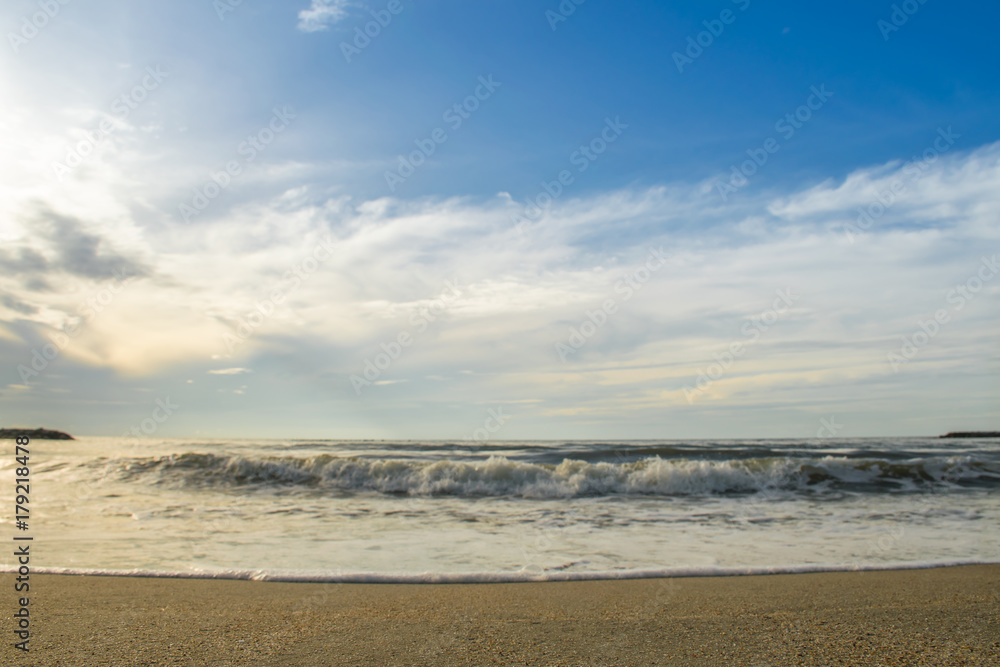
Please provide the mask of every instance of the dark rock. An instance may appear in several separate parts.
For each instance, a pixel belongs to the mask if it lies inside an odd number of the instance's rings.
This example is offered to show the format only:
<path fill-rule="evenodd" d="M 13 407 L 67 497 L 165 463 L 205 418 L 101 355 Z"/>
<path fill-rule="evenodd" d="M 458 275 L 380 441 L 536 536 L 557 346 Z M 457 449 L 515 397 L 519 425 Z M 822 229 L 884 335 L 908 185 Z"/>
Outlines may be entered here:
<path fill-rule="evenodd" d="M 26 437 L 32 440 L 40 439 L 57 440 L 75 440 L 72 436 L 63 432 L 40 428 L 34 429 L 23 429 L 13 428 L 11 429 L 0 429 L 0 439 L 15 439 L 19 437 Z"/>

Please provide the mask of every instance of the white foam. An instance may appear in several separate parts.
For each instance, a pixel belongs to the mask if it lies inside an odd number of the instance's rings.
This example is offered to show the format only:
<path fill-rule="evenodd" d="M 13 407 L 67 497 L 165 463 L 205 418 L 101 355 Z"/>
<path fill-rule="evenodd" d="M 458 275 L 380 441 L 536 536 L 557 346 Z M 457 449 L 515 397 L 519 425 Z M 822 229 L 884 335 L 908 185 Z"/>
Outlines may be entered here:
<path fill-rule="evenodd" d="M 238 485 L 276 486 L 426 496 L 509 496 L 540 499 L 606 495 L 709 495 L 766 491 L 807 492 L 847 488 L 876 492 L 917 490 L 929 485 L 996 484 L 1000 479 L 1000 469 L 996 464 L 967 457 L 936 457 L 892 462 L 880 459 L 852 459 L 828 456 L 802 459 L 783 457 L 719 461 L 652 457 L 629 463 L 589 462 L 567 459 L 556 465 L 530 463 L 494 456 L 479 462 L 444 460 L 430 462 L 395 459 L 364 459 L 323 455 L 309 458 L 225 456 L 189 453 L 164 457 L 110 462 L 117 473 L 126 477 L 151 475 L 159 483 L 201 486 Z"/>
<path fill-rule="evenodd" d="M 858 565 L 826 564 L 792 565 L 768 567 L 690 567 L 632 570 L 584 572 L 545 572 L 527 571 L 505 572 L 460 572 L 388 573 L 366 572 L 338 573 L 266 570 L 166 571 L 134 569 L 128 570 L 73 568 L 32 568 L 32 574 L 75 575 L 154 578 L 239 580 L 297 583 L 392 584 L 505 583 L 647 579 L 658 578 L 724 577 L 837 572 L 860 572 L 925 569 L 979 565 L 1000 565 L 1000 561 L 956 560 L 952 561 L 887 563 Z M 0 567 L 0 573 L 16 573 L 17 567 Z"/>

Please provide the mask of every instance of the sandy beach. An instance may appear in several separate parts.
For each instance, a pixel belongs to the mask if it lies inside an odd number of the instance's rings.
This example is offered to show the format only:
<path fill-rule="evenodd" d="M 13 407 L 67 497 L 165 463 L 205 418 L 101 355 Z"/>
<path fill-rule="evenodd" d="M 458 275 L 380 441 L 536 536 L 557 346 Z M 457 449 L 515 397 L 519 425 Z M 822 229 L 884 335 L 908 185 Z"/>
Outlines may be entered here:
<path fill-rule="evenodd" d="M 923 570 L 641 580 L 498 584 L 319 584 L 48 575 L 31 575 L 31 653 L 14 650 L 8 624 L 14 609 L 13 574 L 2 575 L 3 589 L 8 591 L 3 664 L 52 665 L 771 665 L 783 664 L 984 665 L 1000 663 L 1000 566 L 968 566 Z"/>

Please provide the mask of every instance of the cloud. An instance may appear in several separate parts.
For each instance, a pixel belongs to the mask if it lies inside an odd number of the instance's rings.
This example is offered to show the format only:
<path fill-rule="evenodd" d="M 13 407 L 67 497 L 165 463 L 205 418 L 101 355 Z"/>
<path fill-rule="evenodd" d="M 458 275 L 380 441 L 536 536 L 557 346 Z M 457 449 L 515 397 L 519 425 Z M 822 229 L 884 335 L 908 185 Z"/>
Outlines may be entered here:
<path fill-rule="evenodd" d="M 33 202 L 20 217 L 30 219 L 20 242 L 27 243 L 13 250 L 0 250 L 0 270 L 33 280 L 36 287 L 46 289 L 47 285 L 43 279 L 47 274 L 63 272 L 77 277 L 101 281 L 124 277 L 141 277 L 149 275 L 149 269 L 142 262 L 115 251 L 104 235 L 89 232 L 81 220 L 54 212 L 45 205 Z"/>
<path fill-rule="evenodd" d="M 21 247 L 15 252 L 0 250 L 0 270 L 9 273 L 36 274 L 44 272 L 49 266 L 48 262 L 43 255 L 32 248 L 28 247 Z"/>
<path fill-rule="evenodd" d="M 365 397 L 391 408 L 537 400 L 524 406 L 523 421 L 552 418 L 594 423 L 634 416 L 660 421 L 667 410 L 689 415 L 709 406 L 731 409 L 847 403 L 875 394 L 883 403 L 913 399 L 905 379 L 920 368 L 948 377 L 990 356 L 990 342 L 976 333 L 989 329 L 1000 283 L 990 283 L 900 375 L 892 374 L 885 357 L 937 309 L 948 307 L 947 291 L 977 271 L 983 247 L 996 247 L 1000 143 L 944 156 L 907 181 L 888 212 L 851 241 L 845 232 L 861 207 L 907 175 L 904 164 L 876 165 L 809 188 L 779 194 L 746 192 L 722 204 L 704 184 L 669 184 L 560 199 L 520 231 L 511 219 L 522 207 L 508 197 L 352 201 L 344 196 L 328 200 L 308 186 L 235 206 L 206 224 L 161 227 L 124 210 L 98 216 L 79 206 L 77 218 L 49 212 L 40 226 L 37 206 L 16 216 L 11 245 L 0 253 L 0 285 L 19 310 L 10 327 L 24 341 L 45 341 L 96 302 L 102 305 L 62 354 L 78 364 L 127 376 L 156 378 L 197 372 L 218 375 L 249 373 L 294 378 L 297 390 L 356 402 L 349 379 L 406 331 L 414 340 L 367 388 Z M 734 343 L 748 340 L 742 329 L 788 287 L 796 296 L 794 307 L 747 346 L 747 352 L 690 405 L 682 391 Z M 564 363 L 554 347 L 594 320 L 609 299 L 616 309 Z M 124 260 L 153 280 L 132 281 L 112 297 L 107 272 Z M 655 247 L 671 257 L 637 289 L 627 287 Z M 20 285 L 28 278 L 45 278 L 53 289 L 27 293 Z M 458 297 L 442 302 L 447 280 L 457 285 Z M 247 393 L 248 400 L 265 400 L 268 392 Z M 240 337 L 237 347 L 227 346 L 227 335 Z"/>
<path fill-rule="evenodd" d="M 77 276 L 99 280 L 109 280 L 121 276 L 138 277 L 149 275 L 147 269 L 140 263 L 126 257 L 110 249 L 110 244 L 101 236 L 84 231 L 82 222 L 72 217 L 60 215 L 50 211 L 46 211 L 42 214 L 49 224 L 51 244 L 58 257 L 55 267 Z"/>
<path fill-rule="evenodd" d="M 788 221 L 835 220 L 885 229 L 897 225 L 909 227 L 975 223 L 980 232 L 996 229 L 993 212 L 1000 203 L 1000 192 L 995 188 L 1000 176 L 1000 143 L 994 143 L 970 152 L 939 154 L 902 163 L 897 160 L 884 165 L 856 170 L 839 183 L 827 181 L 801 192 L 777 199 L 769 204 L 768 211 L 773 215 Z"/>
<path fill-rule="evenodd" d="M 347 16 L 346 7 L 352 4 L 346 0 L 313 0 L 310 9 L 300 11 L 298 15 L 299 20 L 298 29 L 304 32 L 313 32 L 326 30 L 328 25 L 338 22 Z"/>
<path fill-rule="evenodd" d="M 4 294 L 0 296 L 0 304 L 14 311 L 22 314 L 29 315 L 36 313 L 38 309 L 35 307 L 17 300 L 9 295 Z"/>

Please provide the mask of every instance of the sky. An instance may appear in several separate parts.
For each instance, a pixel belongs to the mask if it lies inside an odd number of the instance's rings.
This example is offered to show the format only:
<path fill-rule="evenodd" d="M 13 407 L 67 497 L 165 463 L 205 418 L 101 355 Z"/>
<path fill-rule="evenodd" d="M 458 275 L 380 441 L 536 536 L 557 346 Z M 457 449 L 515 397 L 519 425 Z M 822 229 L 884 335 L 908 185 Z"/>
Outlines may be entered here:
<path fill-rule="evenodd" d="M 908 436 L 1000 428 L 1000 47 L 997 3 L 955 1 L 805 3 L 728 0 L 693 2 L 318 0 L 133 1 L 8 0 L 0 15 L 0 425 L 43 426 L 91 436 L 502 440 Z"/>

